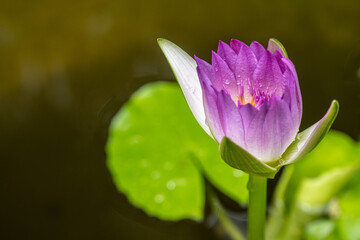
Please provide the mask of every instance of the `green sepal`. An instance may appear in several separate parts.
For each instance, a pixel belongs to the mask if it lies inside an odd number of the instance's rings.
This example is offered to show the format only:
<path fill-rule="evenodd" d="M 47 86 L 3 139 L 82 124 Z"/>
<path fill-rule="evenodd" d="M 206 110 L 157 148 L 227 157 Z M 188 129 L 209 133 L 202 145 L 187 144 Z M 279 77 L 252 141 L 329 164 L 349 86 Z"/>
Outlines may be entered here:
<path fill-rule="evenodd" d="M 256 175 L 268 178 L 273 178 L 278 171 L 278 169 L 270 166 L 261 161 L 236 144 L 231 141 L 228 137 L 224 137 L 221 142 L 220 147 L 220 153 L 223 160 L 230 166 L 243 171 L 249 174 Z"/>
<path fill-rule="evenodd" d="M 273 53 L 277 50 L 279 50 L 287 59 L 288 57 L 288 55 L 285 48 L 282 43 L 278 40 L 274 38 L 270 38 L 268 43 L 268 47 L 267 49 L 272 53 Z"/>
<path fill-rule="evenodd" d="M 339 110 L 339 104 L 337 100 L 333 100 L 331 105 L 324 117 L 319 121 L 310 127 L 303 131 L 297 134 L 295 139 L 286 150 L 283 154 L 281 158 L 276 165 L 278 167 L 292 163 L 300 159 L 315 148 L 323 138 L 329 130 L 337 115 Z"/>

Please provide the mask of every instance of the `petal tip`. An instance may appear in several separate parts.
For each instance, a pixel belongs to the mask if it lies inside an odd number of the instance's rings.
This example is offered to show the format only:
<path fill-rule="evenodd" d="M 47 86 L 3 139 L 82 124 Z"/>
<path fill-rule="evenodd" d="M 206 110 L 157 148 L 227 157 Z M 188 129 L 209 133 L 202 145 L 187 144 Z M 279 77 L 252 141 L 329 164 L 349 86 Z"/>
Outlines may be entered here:
<path fill-rule="evenodd" d="M 338 100 L 335 99 L 333 100 L 332 101 L 328 111 L 323 118 L 328 117 L 326 116 L 330 114 L 331 111 L 332 119 L 333 119 L 332 122 L 334 121 L 337 116 L 338 112 L 339 112 L 339 108 L 340 108 Z"/>
<path fill-rule="evenodd" d="M 338 100 L 334 99 L 333 101 L 332 99 L 332 104 L 335 108 L 336 106 L 337 112 L 339 109 L 339 104 Z"/>
<path fill-rule="evenodd" d="M 282 165 L 287 165 L 296 161 L 300 159 L 315 148 L 323 138 L 329 130 L 336 118 L 339 110 L 339 103 L 337 100 L 333 100 L 328 110 L 324 116 L 316 123 L 302 132 L 298 133 L 296 140 L 292 143 L 290 145 L 286 150 L 282 157 Z"/>
<path fill-rule="evenodd" d="M 198 63 L 198 61 L 202 60 L 199 58 L 194 54 L 194 60 Z M 197 65 L 198 65 L 199 64 L 197 64 Z"/>
<path fill-rule="evenodd" d="M 172 43 L 168 40 L 163 38 L 157 38 L 157 42 L 160 47 L 163 47 L 161 46 L 167 43 Z"/>
<path fill-rule="evenodd" d="M 268 47 L 267 50 L 268 50 L 272 53 L 273 53 L 277 50 L 279 50 L 282 55 L 287 58 L 288 58 L 288 55 L 285 48 L 281 42 L 275 38 L 270 38 L 268 43 Z"/>

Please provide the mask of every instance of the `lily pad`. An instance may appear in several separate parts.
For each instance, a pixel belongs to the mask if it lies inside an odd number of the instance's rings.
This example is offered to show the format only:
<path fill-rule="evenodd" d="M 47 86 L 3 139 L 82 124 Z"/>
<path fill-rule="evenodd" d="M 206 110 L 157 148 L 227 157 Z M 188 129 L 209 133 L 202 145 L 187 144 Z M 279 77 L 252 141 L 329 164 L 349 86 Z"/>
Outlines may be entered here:
<path fill-rule="evenodd" d="M 109 139 L 106 147 L 108 159 L 107 160 L 108 166 L 118 190 L 124 193 L 132 204 L 142 209 L 149 214 L 165 220 L 178 220 L 186 218 L 197 220 L 202 220 L 205 198 L 204 175 L 217 188 L 241 204 L 246 204 L 248 195 L 246 187 L 248 175 L 227 165 L 221 158 L 218 149 L 218 144 L 205 133 L 193 117 L 177 84 L 165 82 L 158 82 L 146 85 L 139 89 L 114 117 L 110 127 Z"/>

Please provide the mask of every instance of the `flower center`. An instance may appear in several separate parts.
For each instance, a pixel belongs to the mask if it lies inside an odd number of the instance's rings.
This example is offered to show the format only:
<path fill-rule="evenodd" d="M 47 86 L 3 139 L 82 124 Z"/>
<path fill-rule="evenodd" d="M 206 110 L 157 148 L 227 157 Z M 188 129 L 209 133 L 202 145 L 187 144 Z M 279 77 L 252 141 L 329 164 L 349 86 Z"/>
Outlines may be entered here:
<path fill-rule="evenodd" d="M 261 83 L 259 83 L 256 79 L 253 83 L 248 79 L 245 86 L 244 81 L 240 80 L 235 88 L 231 88 L 229 92 L 225 85 L 224 87 L 225 91 L 230 95 L 234 102 L 239 108 L 244 105 L 249 104 L 257 108 L 261 108 L 259 107 L 265 102 L 270 101 L 272 94 L 276 93 L 276 88 L 274 89 L 270 92 L 270 91 L 269 87 L 263 87 Z"/>

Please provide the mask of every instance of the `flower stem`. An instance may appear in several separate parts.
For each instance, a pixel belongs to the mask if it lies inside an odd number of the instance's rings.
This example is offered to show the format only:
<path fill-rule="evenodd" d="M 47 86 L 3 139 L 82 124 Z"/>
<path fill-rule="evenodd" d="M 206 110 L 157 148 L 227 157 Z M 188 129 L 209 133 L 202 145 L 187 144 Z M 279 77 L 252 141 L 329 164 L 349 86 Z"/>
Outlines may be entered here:
<path fill-rule="evenodd" d="M 211 187 L 208 187 L 209 199 L 212 209 L 217 215 L 220 223 L 226 232 L 230 237 L 233 240 L 245 240 L 245 238 L 240 231 L 228 216 L 225 210 L 221 205 L 221 204 L 215 194 L 212 190 Z"/>
<path fill-rule="evenodd" d="M 266 239 L 274 239 L 279 237 L 280 232 L 283 232 L 284 226 L 288 224 L 285 214 L 285 193 L 294 170 L 294 165 L 289 165 L 285 167 L 280 179 L 277 184 L 270 207 L 268 212 L 269 214 L 267 221 L 266 228 Z"/>
<path fill-rule="evenodd" d="M 248 240 L 265 240 L 265 229 L 266 207 L 266 196 L 267 182 L 267 178 L 262 177 L 258 176 L 250 175 L 249 180 L 247 187 L 249 192 L 248 218 Z"/>

